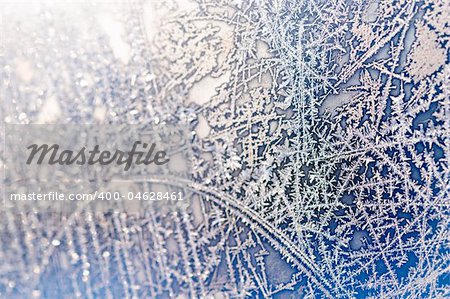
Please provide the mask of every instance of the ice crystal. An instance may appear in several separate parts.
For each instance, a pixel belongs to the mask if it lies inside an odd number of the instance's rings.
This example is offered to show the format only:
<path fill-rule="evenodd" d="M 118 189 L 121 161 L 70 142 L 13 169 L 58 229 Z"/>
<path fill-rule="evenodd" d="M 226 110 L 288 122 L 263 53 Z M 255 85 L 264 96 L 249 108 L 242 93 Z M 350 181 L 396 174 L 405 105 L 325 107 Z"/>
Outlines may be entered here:
<path fill-rule="evenodd" d="M 136 213 L 103 214 L 90 210 L 76 211 L 69 217 L 2 210 L 0 233 L 0 295 L 5 298 L 250 298 L 446 298 L 450 296 L 450 190 L 449 5 L 447 0 L 397 1 L 300 0 L 296 1 L 167 1 L 85 2 L 51 3 L 38 5 L 3 3 L 2 96 L 2 117 L 5 123 L 116 123 L 127 124 L 169 121 L 188 127 L 193 134 L 194 164 L 190 179 L 177 182 L 190 192 L 188 206 L 176 211 L 150 209 Z"/>

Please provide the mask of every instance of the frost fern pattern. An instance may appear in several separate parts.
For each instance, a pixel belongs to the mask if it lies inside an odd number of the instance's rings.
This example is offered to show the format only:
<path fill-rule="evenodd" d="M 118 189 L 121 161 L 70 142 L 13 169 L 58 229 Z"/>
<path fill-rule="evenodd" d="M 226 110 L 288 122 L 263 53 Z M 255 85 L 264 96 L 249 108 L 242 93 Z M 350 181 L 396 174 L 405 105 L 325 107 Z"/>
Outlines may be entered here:
<path fill-rule="evenodd" d="M 0 241 L 0 293 L 8 298 L 21 297 L 146 298 L 446 298 L 450 296 L 450 103 L 449 28 L 450 8 L 446 0 L 403 1 L 172 1 L 120 1 L 104 9 L 108 12 L 98 17 L 99 8 L 83 3 L 70 9 L 90 18 L 84 19 L 90 30 L 64 19 L 68 7 L 44 7 L 29 27 L 13 14 L 4 20 L 5 44 L 1 58 L 5 103 L 1 109 L 7 123 L 126 123 L 175 122 L 187 126 L 192 131 L 193 169 L 190 178 L 180 181 L 190 193 L 189 205 L 175 212 L 149 209 L 138 214 L 100 214 L 88 209 L 77 211 L 69 218 L 46 218 L 31 212 L 13 216 L 10 211 L 1 211 Z M 59 108 L 53 119 L 42 118 L 48 101 Z M 105 25 L 118 27 L 119 35 L 104 30 Z M 25 76 L 22 68 L 34 68 L 34 77 Z M 24 39 L 18 43 L 13 37 L 18 30 Z M 49 55 L 48 47 L 59 50 Z"/>

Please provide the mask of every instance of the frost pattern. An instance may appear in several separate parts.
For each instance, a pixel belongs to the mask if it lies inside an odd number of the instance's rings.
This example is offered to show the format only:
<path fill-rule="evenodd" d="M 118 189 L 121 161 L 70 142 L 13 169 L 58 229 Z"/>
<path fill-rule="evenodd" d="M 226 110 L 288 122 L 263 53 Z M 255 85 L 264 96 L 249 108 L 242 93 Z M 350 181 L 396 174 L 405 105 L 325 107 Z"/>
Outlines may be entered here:
<path fill-rule="evenodd" d="M 450 296 L 450 168 L 449 28 L 450 8 L 447 0 L 401 1 L 317 1 L 209 1 L 177 2 L 168 0 L 87 4 L 83 2 L 32 7 L 32 12 L 19 11 L 14 3 L 4 3 L 2 64 L 3 94 L 1 112 L 6 123 L 131 123 L 174 121 L 189 127 L 193 134 L 194 166 L 190 180 L 177 182 L 192 192 L 188 207 L 176 212 L 150 209 L 139 214 L 98 214 L 87 207 L 68 218 L 24 212 L 1 211 L 0 295 L 5 298 L 250 298 L 446 298 Z"/>

